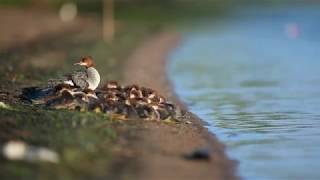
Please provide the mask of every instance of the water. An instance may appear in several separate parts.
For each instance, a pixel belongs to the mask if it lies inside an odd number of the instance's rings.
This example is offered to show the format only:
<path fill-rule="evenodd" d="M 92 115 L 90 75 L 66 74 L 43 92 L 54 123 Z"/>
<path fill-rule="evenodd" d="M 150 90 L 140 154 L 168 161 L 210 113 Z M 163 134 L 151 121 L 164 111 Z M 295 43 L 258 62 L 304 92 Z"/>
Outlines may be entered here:
<path fill-rule="evenodd" d="M 305 7 L 239 8 L 231 14 L 222 18 L 194 25 L 196 28 L 184 32 L 184 39 L 182 45 L 171 57 L 172 61 L 169 67 L 169 73 L 178 94 L 185 101 L 192 111 L 207 122 L 209 130 L 216 134 L 227 146 L 229 155 L 240 162 L 238 169 L 240 176 L 246 179 L 320 179 L 320 37 L 320 6 L 314 5 Z"/>

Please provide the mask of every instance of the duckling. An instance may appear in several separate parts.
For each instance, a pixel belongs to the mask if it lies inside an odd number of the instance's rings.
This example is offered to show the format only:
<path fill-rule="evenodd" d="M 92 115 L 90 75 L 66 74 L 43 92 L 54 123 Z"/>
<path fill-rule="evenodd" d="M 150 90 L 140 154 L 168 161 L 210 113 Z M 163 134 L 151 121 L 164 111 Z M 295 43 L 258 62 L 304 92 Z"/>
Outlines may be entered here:
<path fill-rule="evenodd" d="M 156 105 L 157 105 L 156 109 L 160 112 L 161 116 L 160 120 L 161 119 L 165 119 L 169 117 L 174 118 L 176 117 L 177 111 L 176 106 L 172 103 L 166 100 L 163 96 L 159 95 L 155 92 L 150 92 L 148 96 L 148 103 L 152 104 L 153 106 Z"/>
<path fill-rule="evenodd" d="M 74 102 L 74 98 L 71 92 L 67 89 L 63 89 L 55 96 L 51 97 L 45 102 L 45 106 L 57 109 L 69 109 L 72 104 L 73 106 Z"/>
<path fill-rule="evenodd" d="M 176 113 L 176 106 L 172 103 L 168 101 L 162 96 L 155 93 L 151 93 L 148 98 L 152 103 L 156 103 L 157 104 L 168 112 L 171 117 L 175 117 Z"/>
<path fill-rule="evenodd" d="M 165 106 L 162 104 L 152 104 L 151 106 L 156 116 L 156 120 L 164 120 L 169 118 L 172 117 L 170 113 L 167 109 L 166 106 Z"/>
<path fill-rule="evenodd" d="M 82 92 L 81 91 L 74 94 L 80 94 L 78 95 L 82 94 L 81 100 L 85 103 L 87 104 L 88 110 L 93 110 L 97 112 L 102 112 L 102 106 L 100 101 L 101 101 L 93 90 L 87 89 Z"/>
<path fill-rule="evenodd" d="M 61 108 L 73 110 L 75 109 L 78 110 L 88 110 L 91 105 L 95 104 L 98 99 L 93 91 L 90 90 L 86 92 L 79 90 L 81 89 L 63 87 L 62 89 L 56 92 L 54 96 L 50 97 L 47 98 L 46 105 L 47 107 L 51 107 L 57 109 L 63 109 Z M 59 89 L 58 86 L 57 89 Z"/>
<path fill-rule="evenodd" d="M 123 91 L 125 94 L 129 94 L 131 90 L 132 91 L 136 91 L 140 90 L 140 87 L 138 85 L 134 84 L 132 85 L 130 85 L 123 87 Z"/>
<path fill-rule="evenodd" d="M 142 119 L 150 120 L 155 119 L 154 117 L 156 116 L 154 112 L 153 111 L 152 107 L 150 107 L 148 103 L 147 103 L 145 98 L 140 98 L 137 102 L 135 108 L 138 116 Z"/>
<path fill-rule="evenodd" d="M 143 97 L 147 97 L 154 92 L 156 92 L 154 90 L 150 88 L 142 87 L 141 89 L 143 96 Z"/>
<path fill-rule="evenodd" d="M 162 96 L 159 96 L 159 104 L 165 107 L 167 110 L 171 115 L 173 118 L 176 114 L 176 107 L 172 102 L 165 100 L 166 99 Z"/>
<path fill-rule="evenodd" d="M 154 91 L 152 92 L 150 92 L 147 97 L 149 99 L 154 103 L 160 103 L 160 100 L 165 101 L 164 99 L 161 99 L 159 95 Z"/>
<path fill-rule="evenodd" d="M 125 107 L 124 113 L 128 116 L 126 117 L 133 118 L 142 118 L 146 117 L 141 113 L 141 107 L 143 107 L 141 103 L 142 100 L 141 99 L 137 90 L 133 89 L 134 90 L 131 90 L 127 96 L 126 100 L 125 101 Z"/>
<path fill-rule="evenodd" d="M 108 81 L 102 88 L 97 91 L 95 91 L 97 94 L 98 98 L 102 98 L 103 100 L 103 97 L 109 95 L 107 94 L 112 94 L 118 97 L 118 98 L 123 100 L 124 99 L 122 91 L 122 87 L 115 81 Z"/>
<path fill-rule="evenodd" d="M 115 113 L 116 111 L 116 103 L 113 99 L 109 98 L 107 98 L 103 100 L 102 104 L 103 110 L 103 112 L 108 114 Z"/>
<path fill-rule="evenodd" d="M 73 106 L 74 104 L 73 108 L 72 105 L 69 109 L 73 110 L 84 111 L 89 110 L 90 101 L 88 96 L 85 93 L 81 92 L 74 92 L 73 95 L 73 102 L 74 100 Z"/>
<path fill-rule="evenodd" d="M 132 99 L 128 98 L 130 99 L 126 99 L 124 105 L 123 109 L 123 113 L 127 119 L 139 118 L 139 116 L 137 110 L 137 100 L 133 98 Z"/>
<path fill-rule="evenodd" d="M 106 94 L 106 95 L 103 100 L 104 110 L 102 110 L 106 113 L 111 114 L 121 114 L 121 113 L 123 109 L 123 104 L 124 104 L 116 95 L 112 94 Z"/>
<path fill-rule="evenodd" d="M 118 91 L 121 91 L 122 87 L 119 85 L 117 81 L 116 81 L 110 80 L 112 81 L 108 81 L 102 88 L 103 91 L 116 91 L 114 90 Z"/>
<path fill-rule="evenodd" d="M 163 97 L 160 98 L 154 91 L 148 88 L 143 88 L 140 90 L 132 89 L 129 94 L 129 98 L 132 99 L 136 100 L 135 108 L 137 113 L 140 118 L 145 119 L 154 119 L 158 120 L 162 119 L 166 119 L 170 114 L 166 109 L 164 105 L 159 105 L 160 99 L 162 100 L 160 101 L 164 101 Z M 146 97 L 143 96 L 148 96 Z"/>
<path fill-rule="evenodd" d="M 185 116 L 186 112 L 181 109 L 178 107 L 173 103 L 169 101 L 167 101 L 160 97 L 160 104 L 164 106 L 170 114 L 171 118 L 172 118 L 177 121 L 181 121 Z"/>
<path fill-rule="evenodd" d="M 143 96 L 142 97 L 142 92 L 139 90 L 135 89 L 131 89 L 127 96 L 127 98 L 142 98 Z"/>

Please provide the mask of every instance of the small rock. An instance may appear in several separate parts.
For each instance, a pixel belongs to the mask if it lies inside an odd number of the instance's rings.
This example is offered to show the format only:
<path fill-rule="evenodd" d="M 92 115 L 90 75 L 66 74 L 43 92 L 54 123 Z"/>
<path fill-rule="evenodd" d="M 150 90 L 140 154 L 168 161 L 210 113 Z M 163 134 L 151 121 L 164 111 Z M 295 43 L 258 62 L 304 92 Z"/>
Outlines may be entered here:
<path fill-rule="evenodd" d="M 6 109 L 10 109 L 10 106 L 9 106 L 3 102 L 0 101 L 0 108 Z"/>
<path fill-rule="evenodd" d="M 10 160 L 17 160 L 38 161 L 45 161 L 53 163 L 58 163 L 59 161 L 59 157 L 57 153 L 47 148 L 41 147 L 32 146 L 25 143 L 21 141 L 9 141 L 3 146 L 2 150 L 3 156 Z"/>
<path fill-rule="evenodd" d="M 3 153 L 5 157 L 11 160 L 18 160 L 23 159 L 26 155 L 27 148 L 25 143 L 20 142 L 16 141 L 11 141 L 7 143 L 6 143 L 3 148 Z"/>
<path fill-rule="evenodd" d="M 188 154 L 184 155 L 184 159 L 185 158 L 189 160 L 205 160 L 209 161 L 211 157 L 210 153 L 208 149 L 204 148 L 205 149 L 199 149 L 195 150 L 192 152 Z"/>

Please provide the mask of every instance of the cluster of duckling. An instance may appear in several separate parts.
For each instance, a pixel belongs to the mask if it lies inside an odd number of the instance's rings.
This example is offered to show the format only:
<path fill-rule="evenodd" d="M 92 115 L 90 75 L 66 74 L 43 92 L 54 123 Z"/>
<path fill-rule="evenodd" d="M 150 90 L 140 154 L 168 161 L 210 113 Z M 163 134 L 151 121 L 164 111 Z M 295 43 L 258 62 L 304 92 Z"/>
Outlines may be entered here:
<path fill-rule="evenodd" d="M 109 81 L 101 88 L 97 88 L 100 82 L 100 77 L 99 72 L 95 68 L 92 56 L 83 56 L 78 63 L 74 63 L 85 68 L 81 71 L 76 71 L 60 79 L 50 80 L 46 88 L 36 87 L 23 88 L 21 98 L 26 101 L 36 104 L 43 105 L 50 108 L 61 109 L 102 112 L 125 119 L 138 118 L 150 120 L 165 120 L 167 119 L 180 120 L 182 116 L 181 110 L 173 104 L 169 102 L 162 96 L 152 89 L 138 86 L 137 85 L 121 86 L 115 81 Z"/>
<path fill-rule="evenodd" d="M 64 109 L 84 111 L 89 111 L 102 112 L 121 119 L 131 119 L 138 118 L 148 120 L 165 120 L 169 119 L 174 120 L 178 120 L 182 117 L 182 113 L 180 109 L 172 103 L 168 101 L 162 96 L 152 89 L 135 85 L 121 86 L 115 81 L 109 81 L 101 88 L 94 90 L 83 90 L 66 84 L 62 84 L 55 86 L 53 91 L 48 94 L 51 94 L 42 99 L 40 104 L 44 104 L 47 107 L 57 109 Z"/>

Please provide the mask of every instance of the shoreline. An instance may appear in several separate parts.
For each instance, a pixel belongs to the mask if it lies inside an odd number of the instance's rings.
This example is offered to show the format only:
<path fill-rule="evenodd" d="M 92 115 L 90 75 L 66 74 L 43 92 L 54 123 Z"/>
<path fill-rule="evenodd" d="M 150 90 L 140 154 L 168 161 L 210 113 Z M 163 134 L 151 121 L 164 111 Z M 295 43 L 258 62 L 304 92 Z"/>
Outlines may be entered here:
<path fill-rule="evenodd" d="M 228 158 L 225 152 L 225 146 L 217 139 L 215 135 L 211 133 L 203 126 L 206 123 L 195 115 L 189 112 L 190 116 L 186 120 L 191 121 L 191 124 L 186 124 L 170 125 L 163 123 L 141 123 L 146 130 L 143 130 L 139 141 L 135 146 L 139 148 L 139 169 L 144 172 L 139 173 L 140 179 L 192 179 L 196 178 L 207 179 L 238 179 L 236 172 L 236 162 Z M 177 104 L 183 109 L 187 109 L 186 107 L 174 92 L 171 83 L 166 74 L 166 65 L 168 56 L 178 45 L 181 39 L 180 35 L 176 32 L 172 31 L 164 31 L 149 38 L 138 47 L 134 51 L 125 62 L 124 69 L 124 83 L 129 84 L 137 84 L 155 89 L 170 100 Z M 187 154 L 197 149 L 205 148 L 210 151 L 211 161 L 193 161 L 182 158 L 182 154 Z"/>

